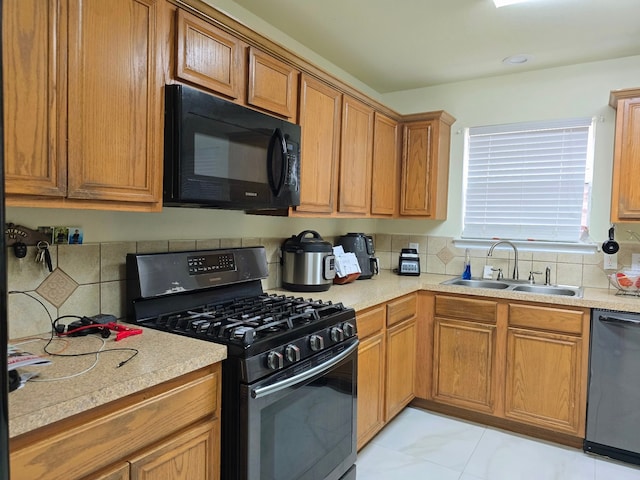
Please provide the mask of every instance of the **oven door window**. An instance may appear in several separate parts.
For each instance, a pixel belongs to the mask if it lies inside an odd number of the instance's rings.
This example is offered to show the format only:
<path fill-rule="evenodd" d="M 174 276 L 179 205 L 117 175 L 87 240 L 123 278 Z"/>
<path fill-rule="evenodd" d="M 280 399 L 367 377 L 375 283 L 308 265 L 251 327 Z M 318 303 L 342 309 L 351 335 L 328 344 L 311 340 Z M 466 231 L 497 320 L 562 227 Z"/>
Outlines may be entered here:
<path fill-rule="evenodd" d="M 301 480 L 338 478 L 355 462 L 355 397 L 356 354 L 354 353 L 334 368 L 300 385 L 290 387 L 262 398 L 249 400 L 249 478 L 259 478 L 263 480 Z"/>

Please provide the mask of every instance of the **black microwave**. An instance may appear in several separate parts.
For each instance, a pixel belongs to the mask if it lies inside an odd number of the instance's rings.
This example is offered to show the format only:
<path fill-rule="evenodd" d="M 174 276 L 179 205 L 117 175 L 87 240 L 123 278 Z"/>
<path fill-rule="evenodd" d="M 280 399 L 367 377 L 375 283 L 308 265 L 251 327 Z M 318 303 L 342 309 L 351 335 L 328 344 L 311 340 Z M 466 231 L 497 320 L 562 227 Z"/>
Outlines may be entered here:
<path fill-rule="evenodd" d="M 300 126 L 247 108 L 184 85 L 165 85 L 165 136 L 164 185 L 163 201 L 165 206 L 207 207 L 246 210 L 283 209 L 300 204 Z"/>

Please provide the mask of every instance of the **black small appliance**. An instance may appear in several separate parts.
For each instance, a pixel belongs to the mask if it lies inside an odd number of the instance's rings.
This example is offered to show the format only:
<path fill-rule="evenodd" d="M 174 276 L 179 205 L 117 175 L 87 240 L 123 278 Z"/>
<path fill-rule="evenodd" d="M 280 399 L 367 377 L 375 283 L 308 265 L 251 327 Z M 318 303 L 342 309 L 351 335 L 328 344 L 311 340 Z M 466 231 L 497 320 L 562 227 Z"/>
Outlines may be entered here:
<path fill-rule="evenodd" d="M 413 275 L 417 276 L 420 275 L 420 261 L 419 256 L 416 249 L 408 248 L 402 248 L 399 258 L 399 264 L 397 273 L 400 275 Z"/>
<path fill-rule="evenodd" d="M 164 206 L 209 207 L 244 210 L 283 209 L 300 204 L 300 126 L 227 101 L 196 89 L 181 85 L 166 85 L 165 90 L 165 135 Z"/>
<path fill-rule="evenodd" d="M 345 252 L 351 252 L 355 254 L 361 270 L 358 280 L 365 279 L 370 279 L 374 275 L 379 273 L 379 266 L 378 259 L 375 255 L 375 251 L 373 237 L 362 233 L 348 233 L 339 237 L 336 242 L 336 245 L 341 245 Z"/>

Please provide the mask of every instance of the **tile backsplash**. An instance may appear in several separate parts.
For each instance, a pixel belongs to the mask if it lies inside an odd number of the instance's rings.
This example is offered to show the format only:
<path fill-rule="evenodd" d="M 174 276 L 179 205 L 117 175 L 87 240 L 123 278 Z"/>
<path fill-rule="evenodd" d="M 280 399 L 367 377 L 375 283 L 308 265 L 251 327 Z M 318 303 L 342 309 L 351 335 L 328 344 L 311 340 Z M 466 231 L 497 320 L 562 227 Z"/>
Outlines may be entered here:
<path fill-rule="evenodd" d="M 281 276 L 279 247 L 286 238 L 263 238 L 255 237 L 194 240 L 120 242 L 74 245 L 54 245 L 50 247 L 53 272 L 49 272 L 44 263 L 35 263 L 36 247 L 29 247 L 27 256 L 21 260 L 15 257 L 10 246 L 7 251 L 8 289 L 10 293 L 8 301 L 9 338 L 21 338 L 50 332 L 51 320 L 64 315 L 89 316 L 106 312 L 122 319 L 126 311 L 126 278 L 125 259 L 127 253 L 147 253 L 263 245 L 266 249 L 270 277 L 262 281 L 264 290 L 281 286 Z M 411 243 L 418 243 L 422 272 L 455 275 L 462 274 L 465 250 L 454 247 L 452 238 L 434 236 L 374 234 L 376 252 L 382 270 L 392 270 L 397 267 L 400 251 Z M 520 252 L 519 259 L 520 278 L 527 278 L 530 271 L 544 272 L 547 266 L 551 268 L 553 283 L 608 288 L 601 252 L 593 255 Z M 486 249 L 470 250 L 473 276 L 481 276 L 487 259 L 494 268 L 501 268 L 508 278 L 513 267 L 513 251 L 497 250 L 488 260 Z M 621 248 L 617 255 L 619 268 L 631 265 L 631 253 L 640 252 L 640 243 L 620 243 Z M 335 238 L 324 238 L 334 243 Z"/>

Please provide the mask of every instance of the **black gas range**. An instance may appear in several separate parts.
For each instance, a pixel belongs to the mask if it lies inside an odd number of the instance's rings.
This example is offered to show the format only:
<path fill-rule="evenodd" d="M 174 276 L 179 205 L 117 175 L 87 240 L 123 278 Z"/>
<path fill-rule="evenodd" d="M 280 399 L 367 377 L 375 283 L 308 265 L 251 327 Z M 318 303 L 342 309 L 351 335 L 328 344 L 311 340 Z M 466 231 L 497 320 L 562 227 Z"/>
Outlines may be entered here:
<path fill-rule="evenodd" d="M 345 479 L 355 475 L 357 336 L 354 310 L 341 304 L 282 294 L 263 293 L 261 280 L 269 275 L 264 247 L 127 255 L 127 291 L 128 321 L 142 326 L 222 344 L 227 347 L 227 358 L 223 363 L 222 424 L 222 479 L 297 479 L 314 478 Z M 300 463 L 291 462 L 290 454 L 300 448 Z M 290 420 L 302 414 L 305 420 L 296 424 Z M 309 418 L 309 409 L 317 411 L 318 419 Z"/>

